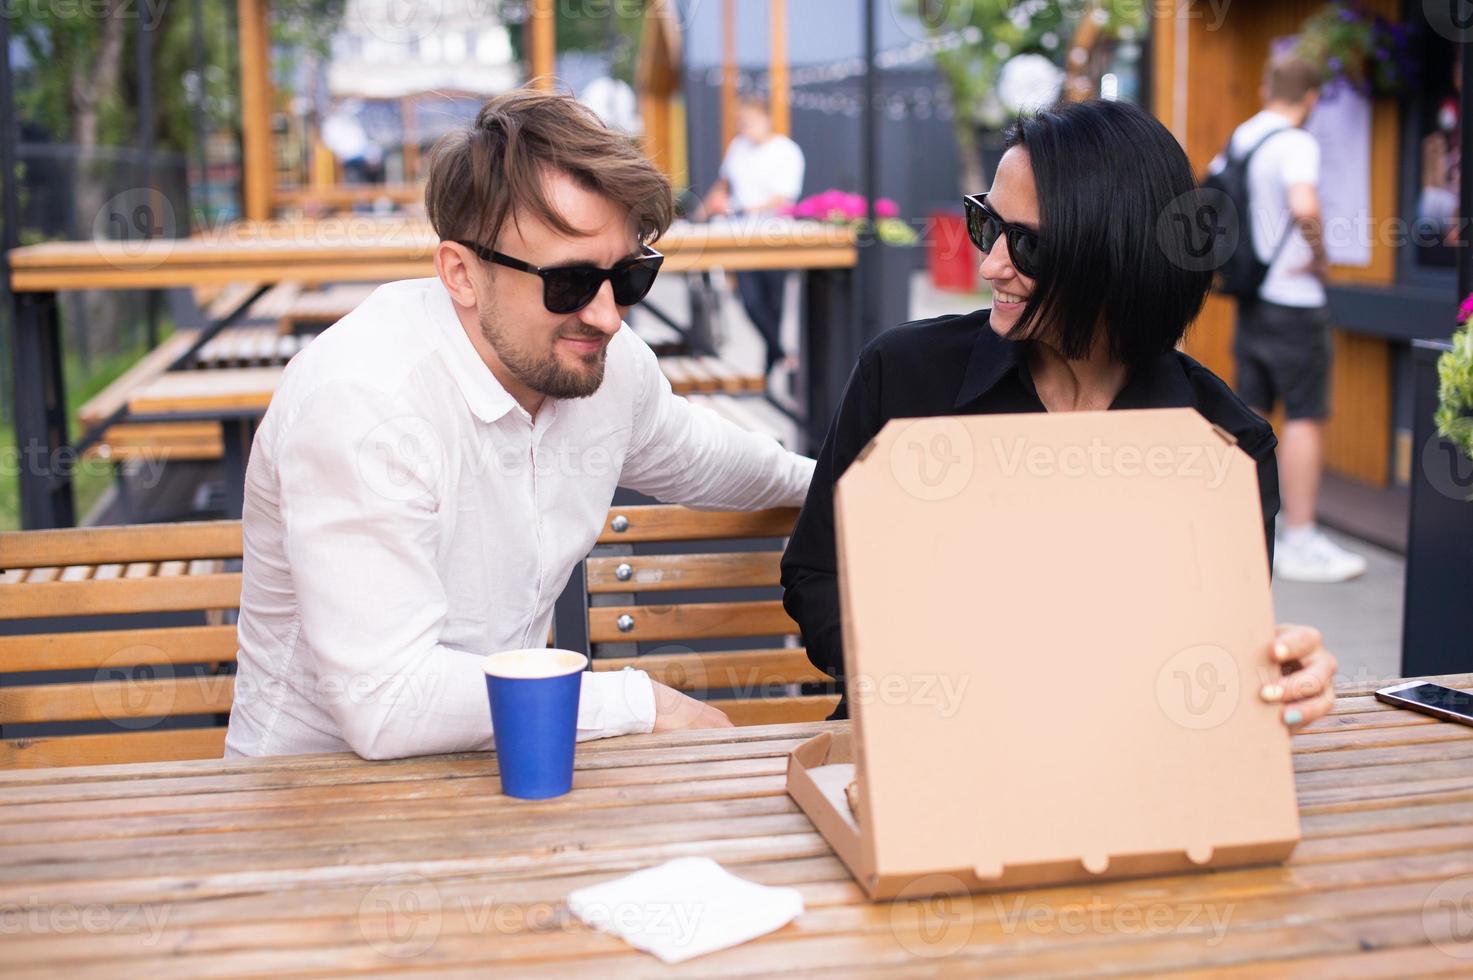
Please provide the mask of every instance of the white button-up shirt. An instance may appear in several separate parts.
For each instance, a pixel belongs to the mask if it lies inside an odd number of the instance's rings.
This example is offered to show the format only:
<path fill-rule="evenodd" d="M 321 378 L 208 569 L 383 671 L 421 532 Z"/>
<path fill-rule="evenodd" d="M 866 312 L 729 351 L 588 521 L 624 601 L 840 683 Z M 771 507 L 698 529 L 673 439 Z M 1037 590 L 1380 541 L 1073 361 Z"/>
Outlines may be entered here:
<path fill-rule="evenodd" d="M 489 652 L 544 646 L 560 591 L 601 530 L 617 485 L 666 501 L 709 508 L 750 509 L 801 503 L 814 463 L 673 394 L 650 349 L 626 326 L 609 342 L 604 383 L 591 398 L 546 401 L 533 419 L 498 382 L 473 348 L 438 278 L 388 283 L 292 360 L 257 434 L 246 475 L 238 670 L 226 755 L 276 755 L 351 749 L 367 759 L 490 748 L 493 743 L 482 661 Z M 584 674 L 578 722 L 579 739 L 651 731 L 655 716 L 653 688 L 642 670 Z"/>

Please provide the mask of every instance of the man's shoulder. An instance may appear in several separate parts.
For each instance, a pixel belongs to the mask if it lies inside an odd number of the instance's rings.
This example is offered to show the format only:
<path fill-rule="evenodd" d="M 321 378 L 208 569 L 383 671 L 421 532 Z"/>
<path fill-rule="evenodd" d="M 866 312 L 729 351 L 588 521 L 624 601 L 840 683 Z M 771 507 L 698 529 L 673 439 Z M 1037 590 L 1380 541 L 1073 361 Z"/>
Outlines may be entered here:
<path fill-rule="evenodd" d="M 407 280 L 380 285 L 361 305 L 327 329 L 291 360 L 284 377 L 281 393 L 289 398 L 304 398 L 323 387 L 339 382 L 386 393 L 400 393 L 429 358 L 436 357 L 438 332 L 427 303 L 434 280 Z"/>
<path fill-rule="evenodd" d="M 1276 160 L 1285 155 L 1295 155 L 1318 152 L 1318 143 L 1314 136 L 1306 130 L 1275 114 L 1261 112 L 1238 126 L 1230 140 L 1234 154 L 1245 154 L 1256 150 L 1254 161 Z"/>
<path fill-rule="evenodd" d="M 778 134 L 773 137 L 772 144 L 786 152 L 802 154 L 801 146 L 794 140 L 786 134 Z"/>

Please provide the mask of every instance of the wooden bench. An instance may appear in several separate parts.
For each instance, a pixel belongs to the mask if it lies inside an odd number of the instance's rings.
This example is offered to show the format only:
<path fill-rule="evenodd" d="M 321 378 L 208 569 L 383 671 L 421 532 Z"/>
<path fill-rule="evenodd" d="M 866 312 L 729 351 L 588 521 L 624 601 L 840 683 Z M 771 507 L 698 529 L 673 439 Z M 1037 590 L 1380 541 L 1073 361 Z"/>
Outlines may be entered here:
<path fill-rule="evenodd" d="M 301 293 L 282 314 L 278 320 L 277 331 L 284 336 L 299 331 L 318 332 L 332 325 L 362 304 L 380 285 L 375 283 L 345 283 L 328 285 L 318 289 Z"/>
<path fill-rule="evenodd" d="M 692 394 L 684 396 L 693 404 L 703 405 L 744 429 L 769 436 L 789 450 L 796 451 L 800 450 L 804 434 L 798 423 L 766 399 L 754 397 L 739 397 L 723 394 Z"/>
<path fill-rule="evenodd" d="M 660 368 L 677 394 L 706 393 L 747 394 L 760 393 L 765 390 L 765 380 L 761 375 L 743 371 L 716 356 L 666 356 L 659 359 Z"/>
<path fill-rule="evenodd" d="M 130 423 L 126 421 L 109 426 L 87 450 L 85 456 L 123 462 L 138 460 L 212 460 L 222 456 L 222 438 L 219 423 L 207 422 Z M 178 330 L 78 409 L 78 418 L 85 432 L 98 428 L 130 404 L 134 396 L 166 374 L 173 363 L 189 351 L 201 335 L 197 329 Z M 235 283 L 222 286 L 196 288 L 194 296 L 208 322 L 215 322 L 240 313 L 246 320 L 280 316 L 302 290 L 296 283 L 279 283 L 251 302 L 260 286 L 256 283 Z M 290 337 L 271 348 L 269 363 L 283 363 L 302 343 Z M 238 331 L 251 331 L 250 327 L 229 327 L 206 344 L 204 350 L 213 350 L 223 337 L 239 337 Z M 257 340 L 254 350 L 266 346 Z"/>
<path fill-rule="evenodd" d="M 224 612 L 238 608 L 242 574 L 227 568 L 227 561 L 242 556 L 241 524 L 232 521 L 0 533 L 0 622 L 32 621 L 36 628 L 23 635 L 0 635 L 0 733 L 0 768 L 31 767 L 219 757 L 224 749 L 223 717 L 232 704 L 233 678 L 220 671 L 236 657 L 236 627 L 224 621 Z M 115 729 L 95 734 L 12 736 L 10 726 L 53 723 L 93 723 L 90 727 Z M 204 725 L 186 728 L 160 726 L 163 718 L 200 717 Z M 55 631 L 58 618 L 83 627 L 82 631 Z M 46 672 L 72 672 L 58 681 Z"/>
<path fill-rule="evenodd" d="M 798 512 L 793 507 L 752 512 L 706 512 L 672 505 L 614 507 L 597 544 L 640 554 L 595 554 L 584 561 L 588 640 L 594 670 L 617 670 L 629 665 L 648 671 L 654 679 L 712 702 L 739 725 L 823 720 L 835 709 L 838 695 L 800 693 L 799 685 L 828 682 L 829 678 L 810 663 L 803 648 L 796 645 L 798 629 L 777 598 L 731 598 L 731 589 L 773 591 L 780 587 L 780 550 L 732 551 L 731 540 L 782 539 L 791 533 Z M 601 656 L 601 647 L 639 643 L 660 645 L 645 655 Z M 753 649 L 742 641 L 773 636 L 786 645 Z M 698 652 L 684 645 L 710 642 L 737 648 Z M 658 600 L 673 593 L 697 593 L 697 600 L 674 596 L 665 604 Z M 699 553 L 688 553 L 691 542 L 701 542 Z"/>
<path fill-rule="evenodd" d="M 226 564 L 243 552 L 240 521 L 0 533 L 0 622 L 38 625 L 24 634 L 0 638 L 0 769 L 220 757 L 223 750 L 224 718 L 232 704 L 234 676 L 221 671 L 237 657 L 236 627 L 224 615 L 238 608 L 242 576 Z M 584 562 L 588 594 L 617 603 L 589 607 L 589 636 L 594 645 L 651 640 L 667 644 L 794 634 L 797 630 L 776 599 L 639 605 L 620 597 L 678 591 L 777 587 L 779 551 L 727 552 L 591 557 Z M 838 696 L 790 694 L 792 685 L 826 681 L 798 646 L 592 659 L 594 670 L 637 666 L 668 685 L 712 700 L 739 725 L 822 719 L 832 711 Z M 663 506 L 616 508 L 609 513 L 599 544 L 660 544 L 782 537 L 790 532 L 797 511 L 705 512 Z M 7 730 L 16 725 L 109 722 L 125 731 L 16 737 Z M 199 718 L 195 728 L 160 727 L 161 718 Z M 54 619 L 83 623 L 82 631 L 56 631 Z M 45 672 L 91 673 L 54 680 Z M 138 616 L 156 621 L 138 626 Z"/>

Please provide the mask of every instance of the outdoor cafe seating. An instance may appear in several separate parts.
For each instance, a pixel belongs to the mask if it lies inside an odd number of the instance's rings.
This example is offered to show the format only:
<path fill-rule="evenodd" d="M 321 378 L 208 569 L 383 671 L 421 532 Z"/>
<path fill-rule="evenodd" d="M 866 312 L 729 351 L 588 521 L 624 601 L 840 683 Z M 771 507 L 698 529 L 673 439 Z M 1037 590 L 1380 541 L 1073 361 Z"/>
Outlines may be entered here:
<path fill-rule="evenodd" d="M 1473 429 L 1473 252 L 1456 226 L 1473 207 L 1457 161 L 1473 152 L 1473 29 L 1435 4 L 1329 0 L 1208 4 L 882 3 L 877 0 L 636 0 L 626 3 L 189 0 L 162 6 L 32 4 L 0 24 L 0 565 L 0 978 L 463 976 L 1013 976 L 1414 977 L 1473 973 Z M 561 498 L 596 484 L 581 470 L 555 493 L 530 480 L 538 536 L 582 506 L 567 582 L 519 567 L 499 531 L 475 549 L 496 589 L 454 582 L 479 614 L 496 607 L 506 578 L 530 595 L 515 646 L 431 636 L 434 670 L 474 681 L 417 704 L 413 656 L 372 677 L 359 659 L 334 675 L 302 612 L 278 637 L 288 690 L 252 691 L 263 580 L 304 574 L 284 515 L 280 563 L 261 556 L 261 427 L 382 286 L 440 276 L 447 260 L 428 175 L 491 98 L 564 90 L 594 116 L 601 153 L 673 192 L 657 284 L 626 305 L 647 255 L 540 267 L 489 239 L 457 242 L 470 255 L 542 277 L 547 344 L 564 349 L 557 282 L 598 283 L 675 395 L 794 474 L 877 410 L 885 419 L 847 461 L 826 453 L 833 504 L 712 510 L 665 503 L 611 480 L 590 507 Z M 1201 181 L 1266 90 L 1264 62 L 1289 50 L 1325 70 L 1300 129 L 1317 143 L 1328 379 L 1316 524 L 1367 555 L 1365 575 L 1335 586 L 1285 578 L 1263 554 L 1265 509 L 1291 510 L 1283 408 L 1269 440 L 1243 446 L 1201 408 L 1002 412 L 894 413 L 888 342 L 972 323 L 996 341 L 998 310 L 1025 306 L 981 262 L 1046 240 L 1052 218 L 988 216 L 1019 121 L 1048 106 L 1126 104 Z M 338 684 L 304 737 L 355 751 L 249 754 L 236 741 L 252 706 Z M 1177 350 L 1246 400 L 1235 346 L 1248 303 L 1216 282 Z M 1340 666 L 1311 718 L 1283 681 L 1322 654 L 1273 649 L 1280 620 L 1314 626 Z M 354 654 L 454 591 L 442 568 L 437 594 L 400 596 L 392 618 L 343 587 Z M 319 549 L 318 588 L 388 575 L 343 557 L 391 520 L 371 508 Z M 1183 215 L 1181 195 L 1150 230 L 1165 251 L 1178 222 L 1208 235 L 1208 259 L 1242 227 L 1223 205 Z M 1211 485 L 1179 468 L 1140 477 L 1148 450 L 1224 463 Z M 799 545 L 815 525 L 832 536 L 834 568 L 805 566 Z M 415 754 L 376 741 L 396 725 L 449 740 Z M 378 698 L 368 748 L 334 710 Z M 744 204 L 732 171 L 745 152 L 771 170 Z M 435 541 L 460 546 L 505 516 L 479 512 Z M 450 400 L 479 435 L 523 417 L 488 418 L 457 393 Z M 474 371 L 495 363 L 459 300 Z M 833 604 L 818 630 L 803 593 L 805 573 Z M 1032 366 L 1018 355 L 1020 390 L 1044 403 Z M 541 387 L 518 403 L 534 433 L 539 429 Z M 1064 471 L 1085 447 L 1113 465 Z M 476 727 L 443 701 L 469 694 Z M 623 704 L 589 698 L 626 680 Z M 434 517 L 465 514 L 466 492 Z"/>

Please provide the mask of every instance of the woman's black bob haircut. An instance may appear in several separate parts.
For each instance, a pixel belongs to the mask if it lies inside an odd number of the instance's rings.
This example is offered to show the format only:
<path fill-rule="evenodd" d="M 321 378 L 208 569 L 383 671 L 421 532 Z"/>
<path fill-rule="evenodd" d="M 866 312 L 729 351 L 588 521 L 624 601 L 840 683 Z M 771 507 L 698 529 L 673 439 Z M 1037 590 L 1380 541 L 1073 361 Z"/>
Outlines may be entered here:
<path fill-rule="evenodd" d="M 1185 153 L 1166 127 L 1141 109 L 1123 102 L 1092 100 L 1058 106 L 1021 119 L 1007 133 L 1007 145 L 1027 150 L 1040 208 L 1040 273 L 1020 321 L 1011 333 L 1016 338 L 1037 338 L 1042 328 L 1064 356 L 1076 360 L 1089 356 L 1100 328 L 1112 359 L 1135 367 L 1173 349 L 1202 308 L 1214 274 L 1193 256 L 1187 236 L 1199 231 L 1199 190 Z"/>

